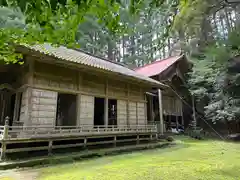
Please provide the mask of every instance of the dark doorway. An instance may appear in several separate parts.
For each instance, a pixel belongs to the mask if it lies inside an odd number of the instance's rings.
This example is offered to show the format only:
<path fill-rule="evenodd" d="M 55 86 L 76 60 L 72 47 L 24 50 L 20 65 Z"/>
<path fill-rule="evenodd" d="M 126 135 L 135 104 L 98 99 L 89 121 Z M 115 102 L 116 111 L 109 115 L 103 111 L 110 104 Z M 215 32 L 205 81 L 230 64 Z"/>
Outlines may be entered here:
<path fill-rule="evenodd" d="M 152 98 L 150 96 L 146 95 L 147 99 L 147 120 L 150 121 L 152 120 L 151 114 L 152 116 L 151 111 L 152 111 L 151 107 L 151 103 L 152 103 L 150 98 Z"/>
<path fill-rule="evenodd" d="M 117 125 L 117 100 L 115 99 L 109 99 L 108 104 L 108 124 L 111 125 Z"/>
<path fill-rule="evenodd" d="M 3 125 L 5 124 L 5 121 L 6 117 L 9 117 L 9 125 L 12 125 L 14 112 L 14 107 L 15 103 L 16 95 L 11 92 L 13 91 L 6 89 L 0 91 L 0 124 Z"/>
<path fill-rule="evenodd" d="M 99 98 L 95 97 L 94 104 L 94 126 L 100 126 L 104 125 L 104 113 L 105 99 L 103 98 Z"/>
<path fill-rule="evenodd" d="M 76 126 L 76 118 L 77 114 L 76 107 L 77 96 L 72 94 L 64 94 L 60 93 L 58 94 L 57 105 L 57 113 L 56 122 L 56 126 Z"/>

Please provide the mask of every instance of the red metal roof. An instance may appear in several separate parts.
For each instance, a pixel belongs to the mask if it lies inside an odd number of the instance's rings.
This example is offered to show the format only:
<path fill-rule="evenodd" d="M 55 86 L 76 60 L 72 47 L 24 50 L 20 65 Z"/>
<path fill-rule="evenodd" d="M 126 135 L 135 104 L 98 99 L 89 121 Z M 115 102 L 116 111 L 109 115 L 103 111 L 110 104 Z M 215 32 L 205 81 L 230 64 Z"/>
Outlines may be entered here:
<path fill-rule="evenodd" d="M 171 57 L 161 60 L 157 60 L 150 64 L 148 64 L 144 66 L 134 69 L 136 72 L 149 77 L 157 75 L 163 72 L 184 56 L 182 54 L 181 56 L 177 56 Z"/>

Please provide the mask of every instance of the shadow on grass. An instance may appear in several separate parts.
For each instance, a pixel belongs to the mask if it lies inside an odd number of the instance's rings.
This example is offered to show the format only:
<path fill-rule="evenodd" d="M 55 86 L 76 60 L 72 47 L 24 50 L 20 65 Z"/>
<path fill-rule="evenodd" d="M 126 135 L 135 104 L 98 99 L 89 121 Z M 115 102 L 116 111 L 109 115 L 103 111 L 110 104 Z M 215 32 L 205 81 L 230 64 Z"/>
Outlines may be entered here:
<path fill-rule="evenodd" d="M 90 160 L 101 160 L 101 158 L 104 158 L 109 157 L 107 158 L 116 157 L 117 160 L 117 158 L 123 156 L 121 157 L 130 156 L 136 154 L 151 154 L 156 152 L 162 154 L 160 153 L 172 152 L 180 149 L 187 148 L 191 145 L 185 144 L 179 144 L 173 143 L 175 144 L 167 145 L 167 144 L 160 147 L 152 148 L 154 149 L 149 149 L 131 150 L 117 151 L 108 153 L 104 153 L 100 151 L 89 156 L 88 155 L 79 157 L 78 156 L 74 157 L 70 157 L 65 159 L 65 161 L 60 161 L 56 159 L 52 159 L 50 163 L 45 164 L 35 165 L 36 168 L 43 167 L 44 165 L 51 166 L 59 165 L 64 164 L 69 164 L 74 162 L 78 162 Z"/>
<path fill-rule="evenodd" d="M 213 138 L 207 137 L 203 137 L 203 139 L 199 139 L 201 140 L 193 138 L 187 135 L 175 135 L 173 136 L 175 140 L 184 141 L 186 143 L 196 143 L 200 142 L 198 143 L 205 142 L 231 142 L 229 141 L 228 141 L 224 139 L 225 140 L 218 138 Z"/>
<path fill-rule="evenodd" d="M 149 146 L 137 148 L 138 147 L 122 149 L 118 149 L 111 151 L 102 150 L 100 149 L 96 151 L 87 151 L 80 153 L 70 153 L 67 155 L 61 155 L 36 159 L 31 159 L 23 161 L 15 162 L 7 164 L 1 165 L 0 168 L 1 170 L 8 169 L 12 169 L 18 167 L 22 168 L 25 167 L 42 167 L 47 165 L 48 166 L 60 164 L 67 164 L 76 162 L 84 160 L 100 158 L 101 157 L 118 156 L 131 154 L 138 153 L 146 153 L 151 154 L 151 151 L 158 151 L 158 153 L 170 152 L 182 148 L 186 148 L 189 146 L 185 144 L 180 144 L 165 142 L 167 143 L 160 144 L 157 146 L 153 147 Z"/>
<path fill-rule="evenodd" d="M 48 167 L 57 165 L 66 164 L 70 164 L 74 162 L 78 162 L 90 160 L 94 161 L 95 160 L 100 160 L 107 157 L 111 159 L 110 161 L 114 160 L 112 159 L 117 159 L 121 157 L 121 155 L 124 159 L 127 156 L 138 155 L 149 154 L 149 155 L 153 154 L 157 152 L 159 154 L 163 153 L 167 153 L 179 150 L 180 149 L 187 148 L 192 145 L 186 144 L 173 144 L 169 145 L 166 145 L 159 147 L 151 149 L 130 150 L 120 151 L 118 151 L 110 153 L 103 153 L 99 152 L 90 156 L 80 157 L 72 157 L 74 158 L 68 157 L 70 158 L 65 159 L 65 161 L 60 161 L 56 159 L 52 159 L 52 160 L 50 163 L 37 165 L 33 166 L 37 168 L 42 167 L 47 165 Z"/>

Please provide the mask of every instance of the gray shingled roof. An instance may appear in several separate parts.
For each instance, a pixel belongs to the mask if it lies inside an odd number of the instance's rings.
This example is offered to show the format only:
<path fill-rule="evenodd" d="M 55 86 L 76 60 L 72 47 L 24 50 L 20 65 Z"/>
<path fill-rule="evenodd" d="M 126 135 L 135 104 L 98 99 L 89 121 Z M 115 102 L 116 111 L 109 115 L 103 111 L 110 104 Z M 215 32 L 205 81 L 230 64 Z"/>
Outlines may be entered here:
<path fill-rule="evenodd" d="M 30 49 L 56 58 L 62 60 L 76 63 L 96 68 L 101 69 L 112 72 L 118 73 L 122 75 L 145 81 L 152 84 L 159 86 L 165 86 L 165 85 L 146 76 L 140 74 L 124 66 L 117 63 L 112 62 L 108 60 L 106 60 L 84 52 L 72 49 L 67 48 L 63 46 L 56 47 L 52 46 L 49 44 L 45 43 L 45 44 L 31 46 L 25 45 L 24 46 Z"/>

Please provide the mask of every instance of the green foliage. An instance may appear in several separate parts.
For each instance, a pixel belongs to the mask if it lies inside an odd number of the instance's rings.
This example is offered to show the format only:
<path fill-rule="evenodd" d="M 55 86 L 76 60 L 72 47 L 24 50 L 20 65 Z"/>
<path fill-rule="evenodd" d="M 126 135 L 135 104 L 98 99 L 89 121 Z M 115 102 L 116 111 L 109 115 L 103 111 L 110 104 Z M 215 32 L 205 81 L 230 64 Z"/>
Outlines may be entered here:
<path fill-rule="evenodd" d="M 208 0 L 181 0 L 180 3 L 179 8 L 179 12 L 176 17 L 174 21 L 173 29 L 177 31 L 178 32 L 184 32 L 186 36 L 199 35 L 199 34 L 201 31 L 201 23 L 203 20 L 207 15 L 206 13 L 208 8 L 211 4 Z"/>
<path fill-rule="evenodd" d="M 165 11 L 166 7 L 171 7 L 175 2 L 175 8 L 177 0 L 169 1 L 163 0 L 159 1 L 155 0 L 149 1 L 118 1 L 120 0 L 106 1 L 102 0 L 98 1 L 56 0 L 2 0 L 0 3 L 0 15 L 3 14 L 0 18 L 0 24 L 1 36 L 0 45 L 2 53 L 1 54 L 1 60 L 10 63 L 17 63 L 20 55 L 10 55 L 15 53 L 14 50 L 13 44 L 27 44 L 47 42 L 56 45 L 64 45 L 70 47 L 80 47 L 93 53 L 100 55 L 115 56 L 121 54 L 117 48 L 117 46 L 124 36 L 130 37 L 143 36 L 144 32 L 153 33 L 147 29 L 139 29 L 140 23 L 144 23 L 151 24 L 152 12 L 158 12 L 155 10 Z M 138 58 L 146 61 L 145 53 L 132 58 L 131 62 Z M 135 43 L 131 48 L 132 54 L 139 46 Z M 144 21 L 140 20 L 144 16 L 148 16 Z M 123 57 L 130 57 L 130 54 L 125 56 Z M 151 25 L 151 29 L 156 26 Z"/>
<path fill-rule="evenodd" d="M 174 141 L 174 138 L 172 136 L 168 136 L 166 139 L 167 141 L 172 142 Z"/>
<path fill-rule="evenodd" d="M 14 6 L 10 7 L 0 7 L 0 14 L 4 14 L 1 18 L 0 39 L 1 59 L 8 63 L 17 63 L 20 57 L 21 59 L 20 54 L 15 53 L 14 44 L 28 44 L 45 42 L 49 42 L 53 44 L 65 44 L 72 47 L 75 43 L 75 32 L 78 27 L 78 24 L 81 20 L 78 14 L 78 12 L 74 4 L 69 4 L 67 12 L 64 7 L 59 7 L 58 11 L 52 12 L 50 6 L 46 4 L 43 0 L 41 4 L 42 5 L 39 13 L 42 12 L 41 16 L 37 13 L 33 14 L 29 9 L 28 15 L 22 15 L 24 14 L 19 8 Z"/>
<path fill-rule="evenodd" d="M 193 69 L 190 75 L 189 84 L 191 88 L 192 93 L 197 97 L 200 102 L 204 99 L 208 99 L 203 104 L 205 111 L 206 117 L 212 120 L 213 122 L 220 121 L 226 122 L 227 121 L 237 120 L 239 116 L 240 108 L 240 101 L 239 97 L 240 93 L 239 78 L 239 72 L 232 72 L 229 69 L 230 64 L 236 60 L 234 57 L 240 53 L 240 49 L 239 45 L 240 41 L 239 34 L 239 28 L 237 28 L 231 32 L 226 40 L 217 41 L 215 45 L 211 46 L 207 46 L 203 52 L 201 58 L 193 59 Z"/>

